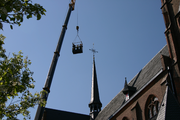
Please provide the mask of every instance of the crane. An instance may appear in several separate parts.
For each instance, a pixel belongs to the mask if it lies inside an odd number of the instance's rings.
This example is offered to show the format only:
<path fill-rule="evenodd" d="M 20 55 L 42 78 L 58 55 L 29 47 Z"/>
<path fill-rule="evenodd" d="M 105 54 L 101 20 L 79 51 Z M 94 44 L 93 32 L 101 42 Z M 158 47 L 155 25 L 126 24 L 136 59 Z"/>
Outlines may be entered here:
<path fill-rule="evenodd" d="M 69 4 L 69 10 L 68 10 L 66 18 L 63 27 L 62 25 L 62 29 L 57 45 L 56 50 L 55 50 L 53 58 L 51 64 L 46 80 L 43 90 L 45 91 L 44 94 L 41 94 L 41 100 L 42 100 L 45 101 L 43 100 L 47 101 L 49 93 L 50 93 L 50 88 L 52 81 L 54 73 L 58 59 L 60 55 L 59 53 L 60 53 L 61 48 L 63 41 L 64 37 L 67 27 L 68 23 L 71 13 L 74 9 L 76 0 L 71 0 L 71 2 Z M 42 120 L 42 118 L 44 111 L 45 107 L 39 104 L 36 112 L 35 119 L 33 120 Z"/>

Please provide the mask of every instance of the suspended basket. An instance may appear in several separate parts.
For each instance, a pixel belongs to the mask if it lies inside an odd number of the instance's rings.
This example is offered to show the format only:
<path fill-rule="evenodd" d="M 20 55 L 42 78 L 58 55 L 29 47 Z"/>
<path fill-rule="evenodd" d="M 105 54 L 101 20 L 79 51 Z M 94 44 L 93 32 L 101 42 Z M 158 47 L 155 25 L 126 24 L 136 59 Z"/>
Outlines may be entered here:
<path fill-rule="evenodd" d="M 72 44 L 72 53 L 75 54 L 83 53 L 83 44 L 78 34 L 79 26 L 76 26 L 77 31 L 77 35 L 74 40 L 74 42 Z M 79 41 L 76 40 L 79 39 Z"/>
<path fill-rule="evenodd" d="M 72 50 L 73 54 L 83 53 L 83 45 L 81 41 L 80 43 L 76 44 L 78 43 L 74 44 L 76 43 L 72 43 Z"/>

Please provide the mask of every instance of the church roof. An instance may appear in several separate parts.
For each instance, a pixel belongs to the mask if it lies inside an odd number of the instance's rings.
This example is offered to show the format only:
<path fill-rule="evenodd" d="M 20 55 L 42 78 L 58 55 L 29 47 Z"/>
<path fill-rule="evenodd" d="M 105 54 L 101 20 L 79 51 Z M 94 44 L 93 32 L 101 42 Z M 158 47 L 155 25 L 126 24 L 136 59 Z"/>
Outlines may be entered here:
<path fill-rule="evenodd" d="M 69 112 L 58 110 L 47 108 L 46 107 L 44 112 L 43 119 L 44 120 L 90 120 L 90 116 L 88 115 L 81 114 L 77 113 Z"/>
<path fill-rule="evenodd" d="M 164 46 L 161 51 L 157 53 L 153 59 L 143 67 L 141 71 L 130 81 L 128 85 L 131 86 L 136 87 L 136 92 L 132 97 L 136 95 L 136 93 L 142 89 L 143 87 L 144 86 L 155 76 L 162 70 L 161 57 L 161 55 L 169 56 L 168 47 L 166 46 L 168 45 Z M 107 120 L 124 105 L 125 101 L 125 97 L 123 93 L 123 90 L 121 90 L 109 103 L 98 115 L 95 120 Z"/>
<path fill-rule="evenodd" d="M 174 95 L 173 96 L 172 92 L 168 86 L 166 89 L 166 90 L 163 100 L 161 104 L 159 112 L 156 120 L 180 120 L 180 114 L 179 116 L 180 112 L 180 106 Z"/>

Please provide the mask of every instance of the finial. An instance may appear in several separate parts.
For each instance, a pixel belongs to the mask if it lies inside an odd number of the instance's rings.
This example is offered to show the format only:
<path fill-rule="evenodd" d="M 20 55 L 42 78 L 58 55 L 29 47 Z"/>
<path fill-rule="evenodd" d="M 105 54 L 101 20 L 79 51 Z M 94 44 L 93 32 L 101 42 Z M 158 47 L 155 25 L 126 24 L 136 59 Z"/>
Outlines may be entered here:
<path fill-rule="evenodd" d="M 124 88 L 127 87 L 127 78 L 125 76 L 125 81 Z"/>
<path fill-rule="evenodd" d="M 93 52 L 93 61 L 95 58 L 95 53 L 97 53 L 99 52 L 95 50 L 94 47 L 94 42 L 93 44 L 93 48 L 92 49 L 88 49 Z"/>

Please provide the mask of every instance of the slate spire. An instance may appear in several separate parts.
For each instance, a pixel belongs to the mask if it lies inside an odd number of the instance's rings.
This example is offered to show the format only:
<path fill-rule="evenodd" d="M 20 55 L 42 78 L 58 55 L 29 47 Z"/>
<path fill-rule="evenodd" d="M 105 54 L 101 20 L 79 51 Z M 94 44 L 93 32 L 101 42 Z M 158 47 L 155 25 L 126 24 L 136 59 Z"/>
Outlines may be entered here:
<path fill-rule="evenodd" d="M 127 79 L 125 77 L 125 82 L 123 92 L 125 95 L 129 90 L 127 82 Z"/>
<path fill-rule="evenodd" d="M 166 92 L 165 93 L 161 104 L 159 110 L 159 114 L 158 112 L 157 119 L 155 120 L 180 120 L 180 114 L 179 116 L 180 110 L 180 106 L 178 101 L 169 87 L 167 86 L 166 88 Z"/>
<path fill-rule="evenodd" d="M 102 104 L 100 100 L 98 86 L 97 77 L 95 63 L 95 59 L 94 54 L 93 55 L 93 61 L 92 76 L 92 80 L 91 95 L 91 99 L 89 104 L 90 112 L 91 120 L 94 120 L 98 114 L 101 110 Z M 93 48 L 92 51 L 94 53 L 95 51 Z"/>

